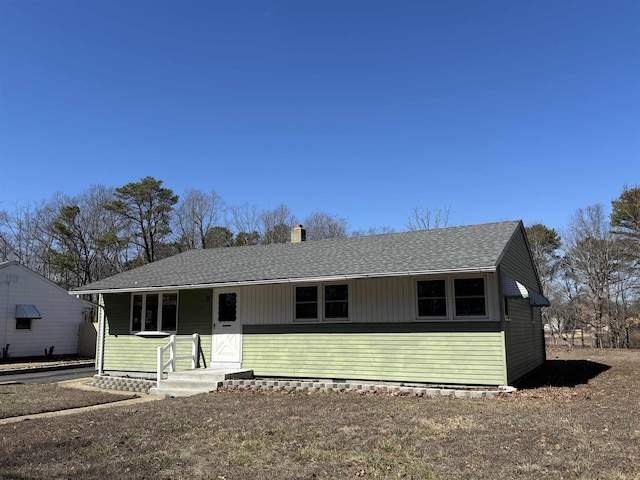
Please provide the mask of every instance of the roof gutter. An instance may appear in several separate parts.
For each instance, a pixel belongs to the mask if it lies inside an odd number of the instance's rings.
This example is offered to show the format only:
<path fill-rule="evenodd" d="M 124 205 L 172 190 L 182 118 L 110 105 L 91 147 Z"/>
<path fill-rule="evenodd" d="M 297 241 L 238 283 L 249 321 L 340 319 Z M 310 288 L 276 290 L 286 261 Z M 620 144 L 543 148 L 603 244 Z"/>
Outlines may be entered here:
<path fill-rule="evenodd" d="M 444 270 L 430 270 L 414 271 L 337 275 L 333 275 L 314 277 L 298 277 L 278 279 L 260 280 L 249 280 L 225 282 L 194 284 L 187 284 L 156 286 L 128 287 L 121 288 L 74 290 L 68 292 L 73 295 L 93 294 L 100 293 L 122 293 L 160 291 L 168 291 L 183 290 L 200 288 L 222 288 L 257 285 L 274 284 L 312 283 L 342 281 L 347 280 L 373 278 L 396 277 L 407 277 L 427 275 L 460 274 L 458 273 L 492 273 L 498 269 L 494 266 L 490 267 L 482 267 L 464 268 L 453 270 L 448 269 Z"/>

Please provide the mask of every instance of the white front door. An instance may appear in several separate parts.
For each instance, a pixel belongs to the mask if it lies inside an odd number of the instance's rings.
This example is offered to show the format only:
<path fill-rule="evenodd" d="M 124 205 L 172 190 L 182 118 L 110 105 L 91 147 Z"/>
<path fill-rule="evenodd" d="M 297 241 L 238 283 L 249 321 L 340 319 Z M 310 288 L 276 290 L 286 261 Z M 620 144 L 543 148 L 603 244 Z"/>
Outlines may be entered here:
<path fill-rule="evenodd" d="M 242 360 L 242 330 L 239 305 L 239 299 L 238 290 L 232 289 L 226 289 L 222 290 L 214 290 L 213 328 L 212 343 L 212 355 L 211 366 L 214 367 L 240 368 Z"/>

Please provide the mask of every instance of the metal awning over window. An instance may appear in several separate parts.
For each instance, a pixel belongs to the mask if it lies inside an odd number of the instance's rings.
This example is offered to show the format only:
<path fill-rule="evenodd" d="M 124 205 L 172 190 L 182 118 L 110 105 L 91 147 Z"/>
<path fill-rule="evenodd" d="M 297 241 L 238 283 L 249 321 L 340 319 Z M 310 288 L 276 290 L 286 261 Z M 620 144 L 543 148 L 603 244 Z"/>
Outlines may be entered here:
<path fill-rule="evenodd" d="M 42 317 L 39 311 L 35 305 L 29 304 L 17 304 L 16 307 L 16 314 L 15 312 L 16 319 L 41 319 Z"/>
<path fill-rule="evenodd" d="M 545 297 L 535 290 L 527 288 L 522 284 L 508 275 L 504 274 L 503 277 L 503 295 L 507 298 L 520 298 L 529 299 L 530 306 L 536 306 L 540 307 L 545 306 L 549 306 L 549 302 Z"/>

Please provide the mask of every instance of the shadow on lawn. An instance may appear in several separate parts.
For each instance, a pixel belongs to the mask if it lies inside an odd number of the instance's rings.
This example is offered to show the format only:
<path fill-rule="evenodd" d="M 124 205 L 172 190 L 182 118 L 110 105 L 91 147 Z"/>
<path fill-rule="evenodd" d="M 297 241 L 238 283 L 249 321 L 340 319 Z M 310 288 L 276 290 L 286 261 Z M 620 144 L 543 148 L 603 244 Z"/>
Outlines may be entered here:
<path fill-rule="evenodd" d="M 547 360 L 546 364 L 541 368 L 525 378 L 517 385 L 518 389 L 533 389 L 547 386 L 556 387 L 574 387 L 581 384 L 587 384 L 589 380 L 610 369 L 610 366 L 587 360 Z"/>

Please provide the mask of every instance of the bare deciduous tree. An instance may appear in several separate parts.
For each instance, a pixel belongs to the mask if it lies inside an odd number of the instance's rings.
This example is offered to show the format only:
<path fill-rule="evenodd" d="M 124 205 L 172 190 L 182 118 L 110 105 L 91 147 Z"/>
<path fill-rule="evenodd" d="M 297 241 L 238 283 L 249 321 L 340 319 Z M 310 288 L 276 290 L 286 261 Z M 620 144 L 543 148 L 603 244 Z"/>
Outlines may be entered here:
<path fill-rule="evenodd" d="M 329 238 L 339 238 L 347 236 L 347 220 L 337 215 L 333 215 L 323 212 L 313 212 L 304 220 L 303 225 L 306 230 L 306 239 L 311 241 Z"/>
<path fill-rule="evenodd" d="M 406 228 L 411 231 L 420 230 L 425 230 L 441 228 L 449 226 L 449 221 L 450 207 L 447 207 L 434 209 L 427 207 L 423 208 L 415 207 L 408 218 Z"/>
<path fill-rule="evenodd" d="M 382 227 L 372 227 L 365 229 L 355 230 L 351 232 L 351 236 L 364 236 L 377 235 L 384 234 L 395 233 L 395 230 L 391 227 L 386 226 Z"/>
<path fill-rule="evenodd" d="M 244 205 L 231 207 L 228 211 L 229 216 L 227 223 L 236 234 L 235 246 L 242 246 L 253 245 L 259 243 L 260 213 L 257 206 L 245 204 Z"/>
<path fill-rule="evenodd" d="M 285 205 L 282 204 L 271 210 L 263 210 L 260 215 L 260 227 L 259 231 L 261 238 L 261 244 L 287 243 L 290 239 L 290 233 L 291 229 L 296 222 L 295 218 L 290 209 Z"/>
<path fill-rule="evenodd" d="M 574 301 L 582 311 L 581 321 L 596 330 L 595 346 L 602 347 L 603 332 L 608 332 L 610 346 L 621 347 L 626 346 L 624 332 L 627 327 L 626 311 L 628 302 L 624 294 L 628 288 L 628 264 L 620 240 L 613 236 L 602 205 L 598 204 L 577 211 L 572 220 L 566 234 L 566 254 L 564 258 L 565 273 L 576 285 L 574 289 L 577 297 Z"/>
<path fill-rule="evenodd" d="M 13 212 L 3 211 L 0 215 L 0 238 L 3 260 L 14 260 L 44 276 L 48 276 L 51 241 L 47 228 L 49 222 L 48 218 L 50 211 L 44 202 L 36 206 L 28 204 L 24 206 L 16 206 Z"/>
<path fill-rule="evenodd" d="M 120 272 L 127 260 L 127 245 L 118 240 L 117 233 L 121 227 L 117 224 L 120 220 L 115 213 L 103 207 L 114 200 L 113 190 L 102 186 L 92 186 L 89 190 L 74 198 L 60 197 L 50 204 L 56 214 L 48 227 L 53 241 L 50 261 L 59 277 L 58 282 L 66 288 L 83 285 Z"/>
<path fill-rule="evenodd" d="M 183 196 L 174 211 L 174 230 L 179 237 L 179 242 L 182 247 L 187 250 L 207 247 L 207 237 L 210 230 L 219 222 L 220 218 L 224 211 L 224 203 L 221 197 L 214 191 L 207 193 L 197 190 L 192 190 L 187 191 Z"/>

